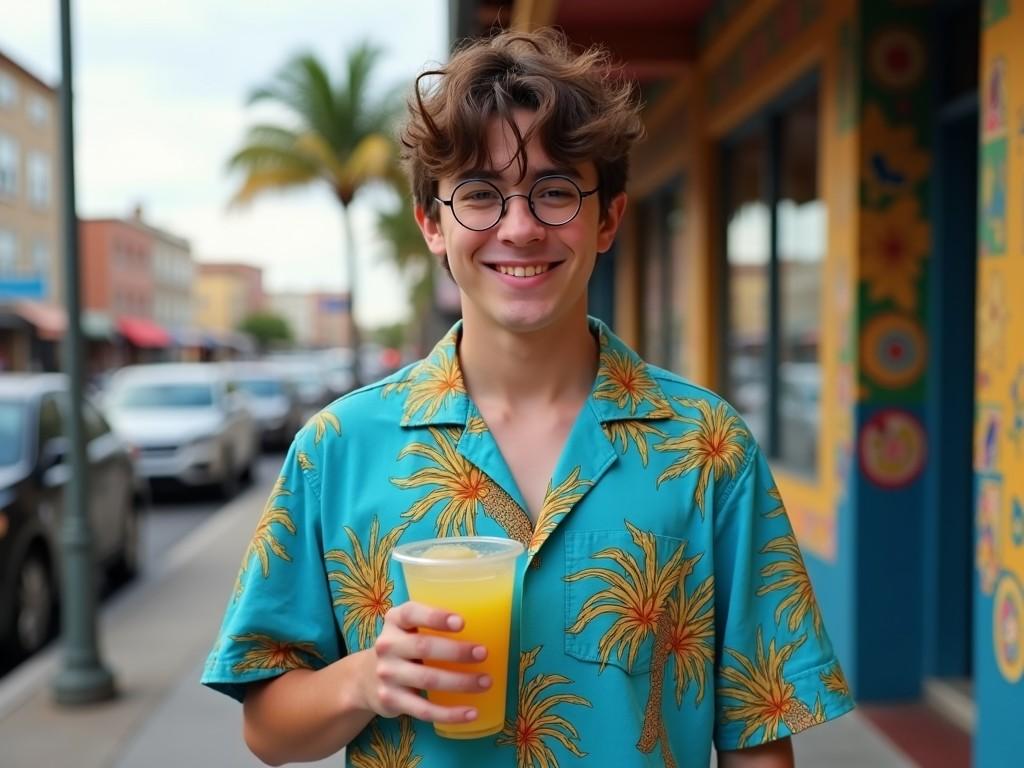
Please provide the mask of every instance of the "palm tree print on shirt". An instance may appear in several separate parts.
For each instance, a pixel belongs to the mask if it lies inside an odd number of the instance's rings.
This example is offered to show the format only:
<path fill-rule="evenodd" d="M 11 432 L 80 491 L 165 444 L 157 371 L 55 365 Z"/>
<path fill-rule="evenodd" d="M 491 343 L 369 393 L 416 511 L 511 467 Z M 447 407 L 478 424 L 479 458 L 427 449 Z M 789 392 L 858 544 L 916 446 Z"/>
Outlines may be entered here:
<path fill-rule="evenodd" d="M 409 716 L 403 716 L 399 719 L 399 739 L 397 744 L 381 731 L 378 721 L 374 721 L 371 727 L 369 743 L 365 749 L 354 745 L 349 748 L 349 760 L 353 768 L 418 768 L 423 757 L 412 753 L 415 737 L 414 729 Z"/>
<path fill-rule="evenodd" d="M 628 402 L 632 414 L 636 414 L 638 406 L 646 402 L 651 404 L 654 409 L 664 411 L 667 418 L 673 414 L 665 401 L 660 388 L 650 375 L 646 364 L 638 358 L 613 349 L 607 349 L 607 339 L 602 339 L 602 352 L 600 356 L 598 375 L 599 384 L 594 391 L 595 399 L 613 401 L 621 410 Z"/>
<path fill-rule="evenodd" d="M 594 484 L 590 480 L 580 480 L 580 467 L 576 467 L 566 478 L 563 482 L 556 487 L 549 483 L 535 529 L 533 530 L 528 548 L 528 552 L 530 556 L 534 555 L 563 518 L 585 494 L 587 489 Z"/>
<path fill-rule="evenodd" d="M 694 498 L 700 512 L 704 515 L 705 497 L 710 478 L 714 477 L 716 482 L 726 475 L 734 475 L 741 465 L 746 452 L 745 445 L 748 434 L 738 416 L 730 411 L 726 403 L 719 403 L 713 410 L 709 401 L 701 399 L 675 398 L 684 407 L 698 410 L 700 417 L 678 416 L 676 420 L 696 426 L 684 434 L 655 445 L 655 450 L 663 452 L 679 452 L 684 454 L 660 474 L 657 481 L 659 487 L 663 482 L 677 478 L 694 470 L 700 470 Z"/>
<path fill-rule="evenodd" d="M 563 676 L 555 674 L 538 674 L 526 681 L 526 671 L 534 664 L 542 646 L 521 652 L 519 668 L 519 700 L 515 721 L 506 720 L 505 726 L 496 743 L 502 746 L 515 746 L 517 754 L 517 768 L 553 768 L 559 765 L 550 742 L 556 742 L 577 757 L 586 757 L 587 753 L 581 751 L 578 746 L 579 734 L 574 725 L 564 716 L 550 712 L 557 706 L 565 704 L 593 707 L 588 700 L 577 695 L 566 693 L 550 693 L 549 689 L 557 685 L 572 685 L 573 681 Z"/>
<path fill-rule="evenodd" d="M 293 495 L 284 486 L 286 482 L 285 476 L 279 476 L 272 490 L 256 529 L 243 558 L 242 565 L 237 576 L 234 590 L 235 600 L 239 597 L 244 587 L 244 577 L 253 558 L 258 557 L 264 579 L 269 578 L 271 566 L 270 554 L 275 555 L 283 560 L 290 562 L 291 558 L 286 549 L 279 540 L 273 525 L 279 525 L 294 536 L 298 531 L 287 507 L 275 504 L 279 498 Z"/>
<path fill-rule="evenodd" d="M 437 518 L 436 527 L 438 537 L 476 534 L 475 520 L 478 504 L 482 503 L 488 492 L 488 482 L 485 474 L 457 452 L 456 446 L 460 430 L 431 428 L 428 429 L 436 444 L 432 446 L 425 443 L 410 443 L 399 453 L 398 460 L 411 456 L 419 456 L 430 461 L 431 465 L 417 471 L 407 478 L 392 478 L 391 483 L 402 489 L 434 487 L 431 492 L 413 504 L 401 517 L 418 522 L 438 503 L 446 502 Z"/>
<path fill-rule="evenodd" d="M 828 691 L 844 697 L 849 697 L 851 694 L 848 683 L 838 663 L 835 663 L 823 672 L 819 676 Z"/>
<path fill-rule="evenodd" d="M 793 653 L 806 639 L 805 635 L 777 649 L 774 638 L 765 649 L 762 628 L 758 627 L 756 634 L 756 647 L 754 660 L 737 650 L 726 647 L 724 652 L 735 660 L 738 666 L 723 666 L 720 673 L 726 684 L 720 685 L 717 692 L 719 697 L 737 702 L 722 708 L 724 721 L 742 723 L 744 728 L 739 737 L 738 747 L 743 748 L 754 734 L 763 730 L 759 743 L 779 738 L 779 726 L 784 725 L 795 734 L 821 721 L 823 717 L 819 701 L 814 714 L 795 694 L 795 686 L 784 678 L 783 667 Z"/>
<path fill-rule="evenodd" d="M 687 594 L 685 583 L 704 554 L 698 554 L 682 561 L 675 586 L 668 598 L 665 612 L 660 616 L 655 636 L 651 665 L 652 680 L 645 709 L 645 715 L 637 748 L 644 753 L 651 752 L 658 741 L 662 742 L 662 754 L 666 765 L 671 765 L 673 760 L 663 722 L 662 709 L 664 690 L 663 673 L 655 680 L 656 670 L 672 663 L 677 708 L 681 707 L 683 693 L 692 681 L 697 683 L 698 689 L 696 701 L 698 706 L 703 697 L 707 668 L 714 658 L 713 595 L 713 576 L 708 576 L 692 595 Z"/>
<path fill-rule="evenodd" d="M 438 344 L 431 356 L 417 365 L 412 371 L 408 380 L 387 385 L 382 391 L 382 397 L 389 397 L 392 393 L 407 392 L 403 410 L 404 419 L 410 419 L 422 412 L 421 417 L 428 420 L 434 417 L 440 409 L 449 399 L 458 395 L 465 395 L 466 391 L 457 357 L 455 333 L 451 333 Z"/>
<path fill-rule="evenodd" d="M 331 570 L 328 575 L 329 580 L 338 586 L 333 602 L 334 607 L 343 607 L 346 611 L 342 626 L 343 632 L 347 635 L 352 629 L 356 631 L 359 649 L 370 647 L 378 633 L 378 625 L 392 605 L 391 595 L 394 589 L 394 583 L 389 577 L 389 565 L 391 554 L 398 540 L 409 524 L 405 523 L 393 529 L 379 540 L 379 520 L 375 515 L 370 526 L 370 534 L 365 553 L 358 535 L 348 525 L 344 529 L 352 548 L 351 552 L 340 549 L 328 551 L 325 557 L 325 561 L 340 564 L 344 570 Z"/>
<path fill-rule="evenodd" d="M 665 432 L 649 422 L 638 420 L 611 421 L 602 425 L 608 440 L 614 444 L 621 443 L 620 452 L 625 455 L 628 451 L 630 442 L 635 445 L 644 467 L 648 465 L 649 455 L 648 440 L 656 437 L 665 438 Z"/>
<path fill-rule="evenodd" d="M 664 564 L 659 565 L 656 549 L 656 538 L 652 533 L 641 531 L 626 521 L 625 525 L 634 542 L 643 554 L 642 563 L 621 548 L 611 547 L 593 554 L 591 558 L 612 560 L 619 568 L 590 567 L 569 575 L 566 580 L 572 582 L 595 577 L 609 585 L 588 598 L 582 605 L 577 620 L 567 631 L 577 635 L 591 622 L 601 616 L 610 614 L 616 619 L 599 641 L 598 648 L 602 671 L 613 651 L 621 661 L 625 656 L 625 668 L 630 671 L 642 644 L 651 636 L 657 636 L 650 671 L 650 692 L 641 735 L 642 743 L 647 744 L 652 733 L 663 742 L 663 757 L 668 765 L 672 760 L 665 736 L 660 704 L 664 682 L 669 638 L 668 603 L 671 592 L 677 588 L 684 565 L 683 558 L 686 542 L 682 542 Z"/>
<path fill-rule="evenodd" d="M 398 461 L 412 454 L 428 459 L 433 465 L 417 471 L 407 478 L 392 478 L 392 483 L 403 489 L 435 486 L 433 490 L 410 507 L 402 516 L 412 521 L 420 521 L 437 503 L 446 502 L 437 518 L 436 529 L 438 537 L 476 534 L 476 516 L 479 507 L 505 530 L 507 535 L 529 548 L 533 531 L 529 518 L 517 503 L 493 480 L 458 452 L 457 444 L 462 432 L 457 428 L 430 428 L 429 431 L 435 442 L 434 446 L 423 443 L 412 443 L 399 452 Z"/>
<path fill-rule="evenodd" d="M 319 445 L 327 433 L 329 426 L 339 437 L 341 434 L 341 423 L 339 417 L 327 409 L 323 409 L 308 420 L 305 426 L 314 428 L 314 445 Z"/>
<path fill-rule="evenodd" d="M 322 667 L 327 663 L 323 656 L 318 652 L 314 643 L 282 641 L 266 634 L 250 633 L 231 637 L 233 641 L 254 646 L 245 653 L 241 661 L 233 667 L 233 672 L 237 674 L 258 670 L 285 670 L 313 668 L 314 664 L 309 659 L 316 659 Z"/>
<path fill-rule="evenodd" d="M 760 552 L 764 554 L 776 553 L 784 555 L 784 559 L 775 561 L 763 567 L 760 573 L 767 580 L 776 579 L 772 582 L 758 588 L 756 595 L 761 596 L 777 591 L 782 592 L 785 596 L 778 605 L 775 614 L 775 621 L 780 624 L 785 613 L 790 610 L 787 626 L 790 632 L 796 633 L 807 616 L 811 615 L 813 630 L 819 638 L 824 632 L 823 621 L 803 559 L 798 543 L 793 533 L 788 533 L 770 541 Z"/>

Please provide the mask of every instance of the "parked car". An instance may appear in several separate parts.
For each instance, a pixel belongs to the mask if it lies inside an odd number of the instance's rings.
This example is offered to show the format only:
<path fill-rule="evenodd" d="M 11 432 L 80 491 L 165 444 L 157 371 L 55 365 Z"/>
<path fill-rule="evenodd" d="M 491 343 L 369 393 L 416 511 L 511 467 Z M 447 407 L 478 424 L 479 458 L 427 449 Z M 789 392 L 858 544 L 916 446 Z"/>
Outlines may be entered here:
<path fill-rule="evenodd" d="M 66 377 L 55 374 L 0 374 L 0 655 L 5 661 L 18 660 L 36 651 L 52 637 L 57 627 L 61 580 L 60 522 L 65 507 L 65 490 L 71 475 L 66 423 L 69 405 Z M 88 511 L 97 561 L 110 577 L 122 582 L 133 576 L 139 567 L 139 500 L 131 449 L 115 434 L 90 400 L 83 401 L 84 436 L 88 463 Z"/>
<path fill-rule="evenodd" d="M 154 364 L 125 367 L 112 377 L 104 403 L 105 411 L 116 432 L 139 450 L 138 472 L 151 482 L 172 481 L 188 486 L 217 485 L 225 499 L 235 495 L 240 481 L 250 479 L 257 458 L 259 437 L 255 420 L 247 406 L 246 397 L 231 380 L 229 370 L 220 364 L 187 363 L 183 364 Z"/>
<path fill-rule="evenodd" d="M 249 408 L 255 418 L 262 443 L 267 446 L 275 447 L 288 446 L 297 431 L 304 425 L 303 411 L 293 384 L 280 371 L 272 366 L 255 363 L 233 364 L 229 369 L 231 379 L 248 398 Z"/>
<path fill-rule="evenodd" d="M 330 402 L 332 398 L 324 369 L 317 358 L 307 353 L 293 353 L 289 354 L 276 354 L 267 358 L 266 362 L 292 383 L 304 413 L 307 417 L 318 411 Z"/>

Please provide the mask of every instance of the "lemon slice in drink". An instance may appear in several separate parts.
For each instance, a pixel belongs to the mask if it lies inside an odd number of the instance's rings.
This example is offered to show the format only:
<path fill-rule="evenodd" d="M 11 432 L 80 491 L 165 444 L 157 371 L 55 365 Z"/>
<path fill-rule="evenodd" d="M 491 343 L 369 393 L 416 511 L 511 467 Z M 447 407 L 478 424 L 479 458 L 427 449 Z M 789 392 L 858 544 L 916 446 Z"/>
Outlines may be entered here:
<path fill-rule="evenodd" d="M 442 544 L 440 545 L 435 545 L 423 552 L 420 556 L 424 558 L 443 560 L 451 560 L 474 559 L 480 556 L 473 548 L 465 545 L 455 544 Z"/>

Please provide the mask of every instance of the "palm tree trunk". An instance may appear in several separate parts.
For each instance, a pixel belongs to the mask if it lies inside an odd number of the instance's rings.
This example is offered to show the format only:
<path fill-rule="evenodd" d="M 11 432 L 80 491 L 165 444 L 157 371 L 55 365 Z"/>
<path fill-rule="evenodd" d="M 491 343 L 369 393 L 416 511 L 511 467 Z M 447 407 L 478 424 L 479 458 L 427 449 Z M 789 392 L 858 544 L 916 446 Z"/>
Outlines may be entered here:
<path fill-rule="evenodd" d="M 360 353 L 361 342 L 359 328 L 356 319 L 356 307 L 358 268 L 355 238 L 352 223 L 352 219 L 347 206 L 344 202 L 340 202 L 345 233 L 345 266 L 349 284 L 349 311 L 347 317 L 350 344 L 353 351 L 353 365 L 352 370 L 355 388 L 363 386 L 363 380 Z"/>
<path fill-rule="evenodd" d="M 666 606 L 659 618 L 656 632 L 650 670 L 651 682 L 640 739 L 636 745 L 639 750 L 646 753 L 651 752 L 656 744 L 663 728 L 662 711 L 663 690 L 669 651 L 670 617 Z"/>

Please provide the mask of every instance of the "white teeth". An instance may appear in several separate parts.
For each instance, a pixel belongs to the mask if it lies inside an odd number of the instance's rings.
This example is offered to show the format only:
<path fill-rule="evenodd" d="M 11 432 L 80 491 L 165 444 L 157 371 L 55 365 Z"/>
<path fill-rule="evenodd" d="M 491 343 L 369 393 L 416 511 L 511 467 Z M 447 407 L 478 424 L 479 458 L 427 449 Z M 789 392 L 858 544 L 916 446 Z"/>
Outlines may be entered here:
<path fill-rule="evenodd" d="M 517 277 L 532 277 L 544 273 L 550 268 L 548 264 L 539 264 L 537 265 L 522 266 L 500 265 L 495 265 L 497 270 L 502 274 Z"/>

